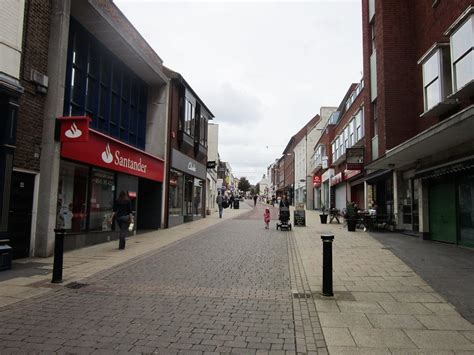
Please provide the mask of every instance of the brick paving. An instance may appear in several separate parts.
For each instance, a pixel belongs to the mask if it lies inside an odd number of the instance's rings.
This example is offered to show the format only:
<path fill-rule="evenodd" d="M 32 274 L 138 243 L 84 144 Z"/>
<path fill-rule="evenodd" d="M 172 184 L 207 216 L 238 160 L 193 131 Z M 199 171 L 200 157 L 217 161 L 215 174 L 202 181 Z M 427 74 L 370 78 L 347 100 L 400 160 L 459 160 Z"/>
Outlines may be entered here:
<path fill-rule="evenodd" d="M 83 286 L 76 289 L 62 288 L 0 310 L 0 353 L 18 352 L 95 353 L 161 353 L 165 354 L 188 353 L 196 354 L 229 352 L 249 354 L 260 353 L 283 354 L 327 352 L 315 310 L 306 304 L 306 300 L 294 299 L 292 293 L 295 281 L 304 282 L 290 233 L 264 229 L 258 217 L 263 211 L 260 206 L 242 218 L 227 220 L 179 242 L 80 281 Z"/>

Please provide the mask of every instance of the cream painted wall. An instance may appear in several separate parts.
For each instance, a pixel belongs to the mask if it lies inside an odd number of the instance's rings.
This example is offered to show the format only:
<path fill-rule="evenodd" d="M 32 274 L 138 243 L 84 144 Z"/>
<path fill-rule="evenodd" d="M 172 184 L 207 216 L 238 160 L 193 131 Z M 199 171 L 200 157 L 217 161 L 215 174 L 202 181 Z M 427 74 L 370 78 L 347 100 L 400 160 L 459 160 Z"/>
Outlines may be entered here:
<path fill-rule="evenodd" d="M 24 0 L 1 0 L 0 21 L 0 71 L 14 78 L 19 79 L 22 46 L 23 30 L 23 25 L 25 2 Z"/>

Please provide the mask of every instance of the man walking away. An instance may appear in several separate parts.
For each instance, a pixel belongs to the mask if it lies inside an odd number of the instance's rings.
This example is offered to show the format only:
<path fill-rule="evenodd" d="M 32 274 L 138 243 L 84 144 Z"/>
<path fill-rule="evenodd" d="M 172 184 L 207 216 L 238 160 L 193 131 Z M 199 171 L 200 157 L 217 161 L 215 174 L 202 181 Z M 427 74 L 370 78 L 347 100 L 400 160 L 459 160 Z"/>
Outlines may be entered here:
<path fill-rule="evenodd" d="M 222 198 L 221 192 L 218 192 L 218 196 L 216 198 L 216 202 L 218 206 L 219 212 L 219 218 L 222 218 L 223 208 L 223 204 L 222 206 L 223 200 L 223 196 Z"/>
<path fill-rule="evenodd" d="M 254 204 L 254 208 L 256 205 L 257 199 L 257 195 L 256 194 L 253 196 Z"/>

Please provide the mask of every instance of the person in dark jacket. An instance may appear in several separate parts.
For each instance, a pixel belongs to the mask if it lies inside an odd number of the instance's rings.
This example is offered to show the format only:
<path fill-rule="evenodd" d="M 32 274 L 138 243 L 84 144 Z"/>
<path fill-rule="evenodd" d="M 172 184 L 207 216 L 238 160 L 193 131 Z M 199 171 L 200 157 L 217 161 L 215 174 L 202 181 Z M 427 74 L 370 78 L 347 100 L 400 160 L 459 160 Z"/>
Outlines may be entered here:
<path fill-rule="evenodd" d="M 285 195 L 281 200 L 279 206 L 280 207 L 289 207 L 290 205 L 289 201 L 287 196 Z"/>
<path fill-rule="evenodd" d="M 125 249 L 126 239 L 128 229 L 133 217 L 132 213 L 131 202 L 126 192 L 125 191 L 121 191 L 118 198 L 114 203 L 113 208 L 113 213 L 112 218 L 116 217 L 115 218 L 120 230 L 119 237 L 119 250 Z"/>

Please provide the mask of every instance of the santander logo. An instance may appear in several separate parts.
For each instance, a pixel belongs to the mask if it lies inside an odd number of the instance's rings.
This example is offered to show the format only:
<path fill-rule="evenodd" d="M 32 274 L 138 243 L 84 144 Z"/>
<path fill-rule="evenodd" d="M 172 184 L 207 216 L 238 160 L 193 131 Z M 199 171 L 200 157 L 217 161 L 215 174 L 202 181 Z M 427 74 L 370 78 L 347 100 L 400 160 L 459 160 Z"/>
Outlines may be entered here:
<path fill-rule="evenodd" d="M 111 152 L 109 144 L 107 142 L 107 145 L 105 151 L 101 153 L 103 154 L 101 156 L 103 161 L 108 164 L 112 162 L 113 160 L 113 156 Z"/>
<path fill-rule="evenodd" d="M 108 164 L 112 163 L 117 166 L 128 169 L 143 173 L 147 173 L 147 164 L 143 163 L 141 158 L 138 159 L 138 161 L 128 157 L 122 155 L 122 153 L 117 149 L 113 154 L 108 142 L 105 151 L 102 152 L 101 157 L 104 162 Z"/>
<path fill-rule="evenodd" d="M 65 137 L 73 139 L 78 138 L 82 135 L 82 131 L 78 129 L 78 128 L 74 122 L 71 125 L 70 129 L 65 132 Z"/>

